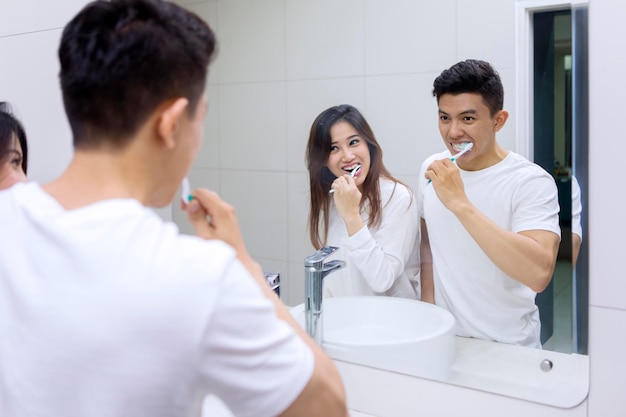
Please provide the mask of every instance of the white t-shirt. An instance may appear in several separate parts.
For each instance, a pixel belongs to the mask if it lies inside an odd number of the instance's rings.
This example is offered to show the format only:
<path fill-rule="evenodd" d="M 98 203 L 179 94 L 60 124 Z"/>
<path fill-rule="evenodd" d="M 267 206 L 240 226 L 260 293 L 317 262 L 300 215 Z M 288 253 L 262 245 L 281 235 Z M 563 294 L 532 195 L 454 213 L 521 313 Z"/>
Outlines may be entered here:
<path fill-rule="evenodd" d="M 312 352 L 285 323 L 277 319 L 272 305 L 227 244 L 180 235 L 175 225 L 161 221 L 153 212 L 131 199 L 107 200 L 68 212 L 35 183 L 19 185 L 0 193 L 0 415 L 15 417 L 28 416 L 101 417 L 138 416 L 165 417 L 201 415 L 202 399 L 209 393 L 219 396 L 237 416 L 273 416 L 280 413 L 298 396 L 311 377 L 314 364 Z"/>
<path fill-rule="evenodd" d="M 380 184 L 382 207 L 381 224 L 377 227 L 369 228 L 365 226 L 349 238 L 345 224 L 332 202 L 330 207 L 329 226 L 327 245 L 340 247 L 330 259 L 339 259 L 347 261 L 347 266 L 328 275 L 324 280 L 324 296 L 387 295 L 414 299 L 419 298 L 419 243 L 420 235 L 417 208 L 413 193 L 404 186 L 382 178 Z M 364 223 L 368 221 L 368 211 L 365 209 L 360 213 Z"/>
<path fill-rule="evenodd" d="M 424 179 L 419 186 L 420 215 L 426 222 L 433 259 L 433 270 L 436 304 L 451 312 L 456 319 L 457 335 L 541 348 L 539 313 L 534 301 L 536 294 L 532 289 L 506 275 L 489 259 L 460 222 L 440 201 L 431 185 Z M 501 227 L 514 232 L 530 230 L 548 230 L 560 236 L 558 194 L 555 180 L 540 167 L 517 154 L 510 152 L 503 160 L 494 166 L 478 171 L 460 171 L 467 197 L 477 209 Z M 422 165 L 419 178 L 424 178 L 425 170 L 433 160 L 451 157 L 448 151 L 429 157 Z"/>

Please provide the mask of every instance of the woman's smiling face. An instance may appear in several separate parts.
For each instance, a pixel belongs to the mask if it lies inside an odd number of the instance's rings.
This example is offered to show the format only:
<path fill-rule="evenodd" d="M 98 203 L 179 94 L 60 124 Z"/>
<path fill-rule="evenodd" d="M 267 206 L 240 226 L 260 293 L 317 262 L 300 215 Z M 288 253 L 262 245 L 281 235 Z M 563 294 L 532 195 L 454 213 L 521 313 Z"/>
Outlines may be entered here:
<path fill-rule="evenodd" d="M 331 144 L 331 148 L 327 163 L 328 169 L 337 177 L 351 173 L 359 165 L 361 166 L 360 170 L 356 171 L 354 175 L 354 179 L 359 189 L 360 189 L 369 171 L 370 165 L 370 152 L 366 140 L 362 138 L 354 127 L 346 121 L 340 120 L 330 127 Z"/>

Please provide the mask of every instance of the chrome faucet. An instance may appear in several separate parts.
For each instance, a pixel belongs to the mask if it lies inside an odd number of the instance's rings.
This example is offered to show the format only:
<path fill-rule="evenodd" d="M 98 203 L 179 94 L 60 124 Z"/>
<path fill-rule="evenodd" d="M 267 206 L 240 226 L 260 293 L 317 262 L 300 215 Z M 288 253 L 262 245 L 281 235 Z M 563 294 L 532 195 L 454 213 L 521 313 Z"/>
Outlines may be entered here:
<path fill-rule="evenodd" d="M 346 261 L 334 260 L 324 263 L 325 259 L 339 249 L 338 247 L 328 246 L 322 248 L 312 255 L 306 258 L 304 262 L 305 270 L 305 317 L 306 329 L 308 333 L 320 346 L 322 342 L 322 284 L 323 278 L 333 271 L 340 269 L 346 266 Z"/>

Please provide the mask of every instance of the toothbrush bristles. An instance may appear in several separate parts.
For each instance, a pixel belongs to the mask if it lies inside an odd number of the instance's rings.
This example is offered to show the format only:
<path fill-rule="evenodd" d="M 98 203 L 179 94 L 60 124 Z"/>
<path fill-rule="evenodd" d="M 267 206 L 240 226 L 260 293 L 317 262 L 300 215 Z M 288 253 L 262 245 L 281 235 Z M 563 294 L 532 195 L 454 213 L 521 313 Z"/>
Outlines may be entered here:
<path fill-rule="evenodd" d="M 465 144 L 464 148 L 450 158 L 451 161 L 454 161 L 468 151 L 473 148 L 473 143 L 469 142 Z"/>
<path fill-rule="evenodd" d="M 349 173 L 350 177 L 354 177 L 355 176 L 357 172 L 361 170 L 362 166 L 361 164 L 357 164 L 355 168 Z M 330 188 L 329 193 L 330 194 L 334 193 L 335 190 Z"/>
<path fill-rule="evenodd" d="M 182 182 L 181 187 L 181 199 L 184 204 L 186 204 L 191 201 L 192 197 L 191 194 L 190 185 L 189 181 L 187 177 L 185 177 Z"/>

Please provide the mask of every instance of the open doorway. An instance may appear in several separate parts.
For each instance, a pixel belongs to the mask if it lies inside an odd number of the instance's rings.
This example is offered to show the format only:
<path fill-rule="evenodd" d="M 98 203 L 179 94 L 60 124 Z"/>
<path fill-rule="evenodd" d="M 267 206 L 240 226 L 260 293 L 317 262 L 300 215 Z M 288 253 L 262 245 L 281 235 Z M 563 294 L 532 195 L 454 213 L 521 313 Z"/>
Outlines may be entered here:
<path fill-rule="evenodd" d="M 586 70 L 586 9 L 568 7 L 564 9 L 539 11 L 532 14 L 532 86 L 532 128 L 532 150 L 529 157 L 554 176 L 559 193 L 561 237 L 561 243 L 553 280 L 547 289 L 537 296 L 536 302 L 540 310 L 542 329 L 541 338 L 544 348 L 567 353 L 587 353 L 588 284 L 586 269 L 586 247 L 578 262 L 573 260 L 572 239 L 580 235 L 580 217 L 576 216 L 579 207 L 587 205 L 578 192 L 580 182 L 586 186 L 587 170 L 585 145 L 587 137 Z"/>

